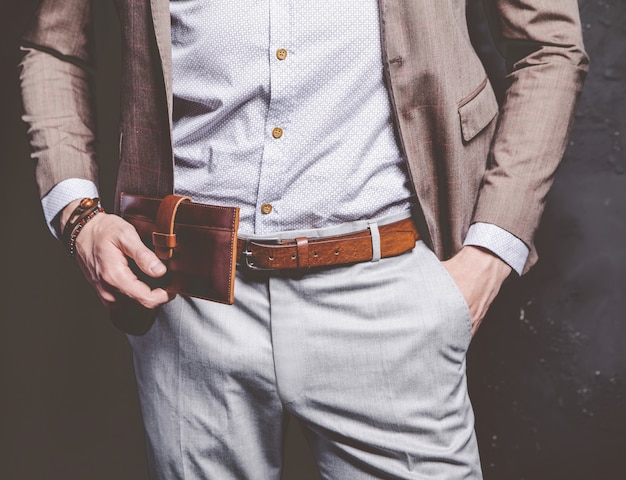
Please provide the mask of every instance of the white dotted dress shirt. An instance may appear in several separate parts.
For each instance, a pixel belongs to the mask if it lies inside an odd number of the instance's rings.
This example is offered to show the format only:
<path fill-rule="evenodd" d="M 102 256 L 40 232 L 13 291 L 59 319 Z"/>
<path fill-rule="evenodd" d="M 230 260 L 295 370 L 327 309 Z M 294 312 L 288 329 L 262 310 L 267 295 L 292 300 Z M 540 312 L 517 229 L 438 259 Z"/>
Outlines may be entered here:
<path fill-rule="evenodd" d="M 225 205 L 237 205 L 241 208 L 240 231 L 244 234 L 266 235 L 275 232 L 326 227 L 356 220 L 377 218 L 410 209 L 412 190 L 394 134 L 389 96 L 383 80 L 377 0 L 317 0 L 313 2 L 286 0 L 239 0 L 234 8 L 231 0 L 171 0 L 174 113 L 173 133 L 176 167 L 175 190 L 202 202 Z"/>

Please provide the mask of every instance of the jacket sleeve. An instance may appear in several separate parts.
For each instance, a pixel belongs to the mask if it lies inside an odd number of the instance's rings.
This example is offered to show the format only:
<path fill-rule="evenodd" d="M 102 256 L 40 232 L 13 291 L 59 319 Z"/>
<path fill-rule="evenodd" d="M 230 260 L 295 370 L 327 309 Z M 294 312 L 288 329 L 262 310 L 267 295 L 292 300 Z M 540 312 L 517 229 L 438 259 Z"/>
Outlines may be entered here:
<path fill-rule="evenodd" d="M 512 233 L 532 248 L 526 268 L 530 268 L 536 257 L 533 245 L 534 236 L 544 209 L 546 196 L 551 185 L 558 165 L 564 153 L 577 99 L 581 91 L 588 67 L 588 58 L 584 50 L 577 0 L 484 0 L 485 9 L 496 46 L 506 61 L 507 71 L 505 95 L 491 149 L 488 168 L 483 181 L 472 221 L 495 224 Z"/>
<path fill-rule="evenodd" d="M 36 163 L 35 171 L 41 197 L 45 196 L 56 184 L 71 178 L 87 179 L 97 184 L 97 169 L 95 159 L 94 115 L 92 102 L 90 73 L 92 57 L 91 46 L 91 9 L 89 0 L 43 0 L 33 19 L 31 26 L 22 38 L 21 47 L 25 54 L 21 63 L 20 77 L 24 112 L 23 120 L 27 123 L 32 157 Z"/>

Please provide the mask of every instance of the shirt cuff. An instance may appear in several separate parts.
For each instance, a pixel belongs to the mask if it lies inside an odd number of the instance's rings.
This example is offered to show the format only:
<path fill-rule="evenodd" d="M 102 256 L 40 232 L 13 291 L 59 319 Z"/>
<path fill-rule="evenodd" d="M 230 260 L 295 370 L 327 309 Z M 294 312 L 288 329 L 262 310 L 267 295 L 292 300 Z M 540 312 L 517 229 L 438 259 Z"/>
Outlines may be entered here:
<path fill-rule="evenodd" d="M 75 200 L 89 197 L 93 198 L 98 196 L 98 191 L 96 185 L 90 180 L 75 178 L 70 178 L 59 183 L 43 197 L 41 201 L 44 215 L 49 228 L 52 233 L 56 238 L 60 238 L 60 234 L 54 226 L 53 222 L 62 209 Z"/>
<path fill-rule="evenodd" d="M 521 275 L 530 251 L 526 244 L 513 234 L 494 224 L 478 222 L 471 225 L 467 235 L 463 244 L 465 246 L 469 245 L 482 247 L 496 255 L 510 266 L 516 272 Z"/>

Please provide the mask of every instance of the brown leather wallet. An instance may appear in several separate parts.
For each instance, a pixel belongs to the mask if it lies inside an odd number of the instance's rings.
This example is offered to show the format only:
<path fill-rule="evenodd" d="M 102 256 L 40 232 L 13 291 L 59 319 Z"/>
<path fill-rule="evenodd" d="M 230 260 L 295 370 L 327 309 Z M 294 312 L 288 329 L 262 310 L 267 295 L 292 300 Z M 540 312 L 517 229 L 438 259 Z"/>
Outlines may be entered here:
<path fill-rule="evenodd" d="M 162 199 L 122 193 L 120 204 L 121 216 L 135 227 L 141 238 L 167 266 L 168 271 L 164 277 L 155 280 L 142 273 L 134 266 L 135 273 L 144 281 L 154 288 L 158 286 L 170 292 L 201 298 L 227 304 L 234 303 L 234 285 L 236 262 L 236 237 L 239 220 L 239 208 L 208 205 L 192 202 L 190 198 L 176 195 L 169 195 Z"/>

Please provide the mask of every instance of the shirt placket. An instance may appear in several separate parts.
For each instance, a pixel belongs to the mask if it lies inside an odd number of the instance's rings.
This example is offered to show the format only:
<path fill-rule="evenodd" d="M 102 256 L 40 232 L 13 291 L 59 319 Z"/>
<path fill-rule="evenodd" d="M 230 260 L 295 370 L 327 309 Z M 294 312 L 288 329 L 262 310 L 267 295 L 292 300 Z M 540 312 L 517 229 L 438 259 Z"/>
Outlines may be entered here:
<path fill-rule="evenodd" d="M 259 181 L 255 218 L 255 232 L 260 235 L 284 229 L 284 223 L 288 212 L 283 211 L 280 199 L 287 186 L 285 183 L 288 176 L 285 172 L 289 158 L 288 152 L 289 148 L 290 122 L 291 111 L 289 99 L 290 67 L 290 57 L 294 52 L 290 49 L 291 11 L 290 0 L 269 0 L 269 31 L 268 56 L 270 76 L 270 100 L 265 123 L 264 142 Z"/>

